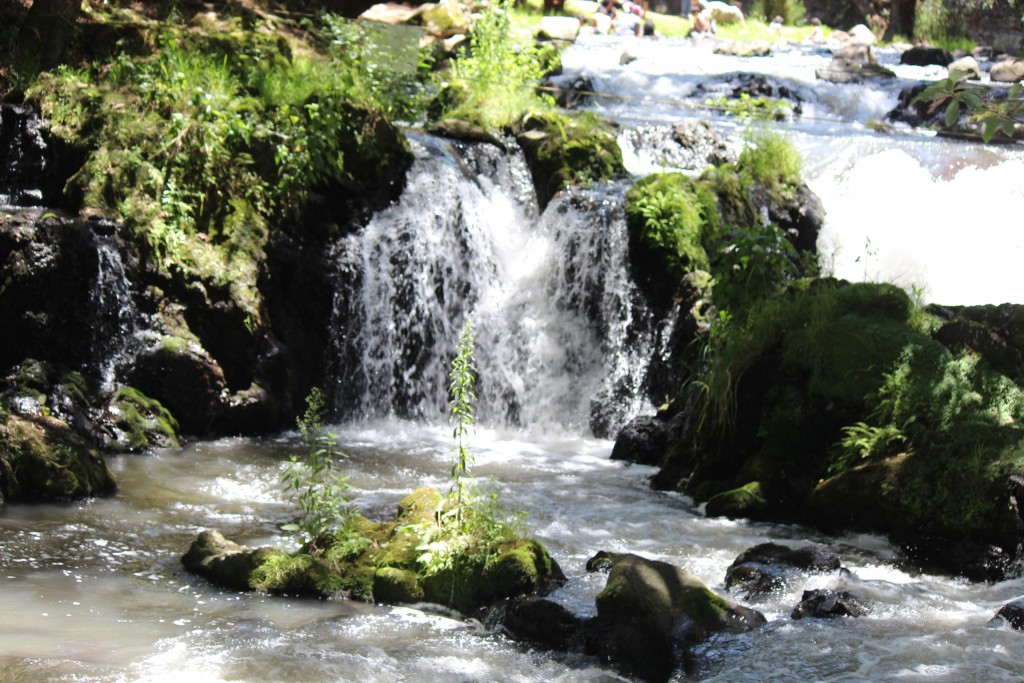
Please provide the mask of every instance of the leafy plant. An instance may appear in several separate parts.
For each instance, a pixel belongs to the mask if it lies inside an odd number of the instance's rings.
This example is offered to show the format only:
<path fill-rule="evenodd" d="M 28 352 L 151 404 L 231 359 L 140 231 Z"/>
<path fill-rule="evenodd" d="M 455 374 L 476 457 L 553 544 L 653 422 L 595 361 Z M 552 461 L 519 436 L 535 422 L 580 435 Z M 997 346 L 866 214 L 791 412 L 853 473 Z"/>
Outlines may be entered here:
<path fill-rule="evenodd" d="M 863 421 L 842 428 L 843 436 L 838 445 L 838 453 L 829 467 L 829 472 L 837 472 L 845 470 L 863 460 L 886 457 L 895 454 L 897 447 L 907 441 L 906 435 L 894 425 L 871 426 Z"/>
<path fill-rule="evenodd" d="M 336 472 L 337 462 L 347 456 L 338 448 L 336 438 L 324 426 L 324 402 L 321 390 L 314 388 L 307 397 L 307 409 L 298 423 L 303 443 L 307 449 L 305 456 L 292 455 L 283 475 L 285 490 L 299 505 L 302 515 L 297 523 L 284 525 L 281 529 L 301 533 L 309 540 L 315 542 L 325 535 L 346 527 L 353 514 L 344 493 L 348 488 L 345 478 Z"/>
<path fill-rule="evenodd" d="M 441 114 L 475 123 L 489 129 L 501 128 L 509 125 L 528 110 L 550 108 L 550 98 L 538 96 L 536 87 L 546 70 L 546 62 L 540 49 L 532 45 L 518 46 L 510 29 L 509 14 L 511 0 L 495 0 L 481 15 L 472 30 L 468 54 L 453 59 L 451 63 L 450 81 L 438 83 L 439 90 L 454 85 L 464 95 Z"/>
<path fill-rule="evenodd" d="M 474 423 L 474 415 L 476 370 L 474 353 L 475 343 L 472 322 L 467 318 L 456 346 L 456 353 L 449 375 L 449 408 L 450 422 L 454 424 L 453 437 L 455 441 L 454 460 L 451 471 L 452 487 L 449 498 L 454 500 L 457 524 L 461 526 L 465 515 L 463 497 L 473 460 L 473 455 L 468 442 Z"/>

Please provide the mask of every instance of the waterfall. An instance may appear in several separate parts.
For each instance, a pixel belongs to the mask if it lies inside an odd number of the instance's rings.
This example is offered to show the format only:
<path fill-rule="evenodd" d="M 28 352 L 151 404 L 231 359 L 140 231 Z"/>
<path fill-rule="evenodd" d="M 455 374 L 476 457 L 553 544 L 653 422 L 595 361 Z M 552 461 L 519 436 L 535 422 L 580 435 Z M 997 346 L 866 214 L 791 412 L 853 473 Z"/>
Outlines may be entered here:
<path fill-rule="evenodd" d="M 611 434 L 648 405 L 644 394 L 647 367 L 668 327 L 651 313 L 630 278 L 622 187 L 602 186 L 560 194 L 540 216 L 524 159 L 511 141 L 507 152 L 494 145 L 414 137 L 417 156 L 400 202 L 376 215 L 360 233 L 345 237 L 335 248 L 338 281 L 333 337 L 338 364 L 336 402 L 345 412 L 365 417 L 394 415 L 405 418 L 443 419 L 447 406 L 448 368 L 463 321 L 472 318 L 476 332 L 480 421 L 531 428 L 567 428 L 583 433 Z"/>
<path fill-rule="evenodd" d="M 90 331 L 91 358 L 96 367 L 105 390 L 113 390 L 118 370 L 130 361 L 137 330 L 138 312 L 134 302 L 130 281 L 115 239 L 94 232 L 97 259 L 95 280 L 89 294 L 91 322 Z"/>

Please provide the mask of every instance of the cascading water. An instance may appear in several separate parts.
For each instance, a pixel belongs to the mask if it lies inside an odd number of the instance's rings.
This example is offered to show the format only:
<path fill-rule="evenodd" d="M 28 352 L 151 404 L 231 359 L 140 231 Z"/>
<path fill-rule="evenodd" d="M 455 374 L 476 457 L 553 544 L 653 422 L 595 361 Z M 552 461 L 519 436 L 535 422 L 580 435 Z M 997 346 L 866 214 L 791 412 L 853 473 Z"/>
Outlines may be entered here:
<path fill-rule="evenodd" d="M 714 44 L 690 45 L 675 41 L 633 41 L 593 35 L 565 51 L 561 84 L 586 78 L 603 97 L 594 97 L 591 107 L 619 121 L 628 129 L 665 127 L 682 120 L 703 117 L 741 140 L 743 124 L 706 108 L 705 101 L 729 93 L 746 73 L 761 73 L 777 95 L 781 89 L 800 101 L 801 113 L 791 121 L 776 126 L 787 133 L 803 158 L 805 181 L 822 200 L 828 217 L 818 242 L 824 268 L 847 280 L 888 280 L 919 292 L 928 301 L 951 305 L 1024 301 L 1024 281 L 1009 275 L 1024 254 L 1024 235 L 1015 228 L 1014 217 L 1024 215 L 1024 152 L 1019 146 L 980 145 L 938 138 L 925 131 L 914 131 L 885 119 L 896 106 L 900 89 L 945 76 L 945 68 L 900 65 L 896 48 L 876 49 L 880 62 L 898 76 L 861 84 L 835 84 L 816 80 L 815 71 L 827 65 L 832 56 L 820 47 L 783 46 L 770 58 L 737 58 L 713 53 Z M 663 153 L 649 142 L 658 136 L 630 134 L 623 137 L 630 146 L 626 158 L 632 172 L 643 174 L 666 167 Z M 633 60 L 620 65 L 622 51 L 628 51 Z M 875 132 L 874 126 L 888 127 L 888 132 Z"/>
<path fill-rule="evenodd" d="M 397 205 L 377 215 L 364 231 L 338 245 L 341 286 L 336 307 L 336 342 L 340 358 L 358 360 L 340 379 L 339 403 L 369 416 L 382 415 L 434 419 L 444 415 L 447 403 L 447 369 L 463 320 L 470 317 L 476 330 L 480 418 L 489 423 L 587 432 L 588 424 L 604 435 L 614 432 L 646 405 L 643 391 L 646 369 L 663 330 L 647 307 L 628 274 L 628 246 L 620 187 L 597 187 L 556 197 L 540 219 L 524 160 L 519 152 L 506 153 L 490 143 L 467 144 L 417 137 L 418 158 L 410 172 L 406 191 Z"/>
<path fill-rule="evenodd" d="M 610 462 L 611 442 L 585 437 L 593 415 L 589 402 L 618 392 L 642 402 L 643 370 L 670 334 L 640 305 L 626 275 L 620 187 L 601 187 L 560 195 L 538 218 L 521 159 L 493 147 L 416 137 L 417 157 L 404 198 L 336 246 L 338 289 L 334 332 L 340 367 L 353 369 L 340 378 L 336 394 L 348 414 L 374 419 L 337 427 L 354 503 L 371 518 L 384 518 L 411 487 L 446 486 L 452 435 L 444 425 L 446 370 L 462 320 L 472 316 L 479 334 L 481 413 L 492 426 L 475 434 L 476 475 L 500 481 L 503 501 L 526 510 L 528 531 L 544 542 L 570 579 L 552 598 L 578 612 L 591 613 L 605 577 L 585 572 L 585 561 L 598 550 L 635 553 L 678 564 L 721 592 L 725 570 L 741 551 L 769 539 L 796 546 L 811 539 L 830 543 L 848 571 L 806 577 L 752 604 L 770 620 L 761 631 L 712 638 L 695 653 L 696 676 L 714 681 L 1018 681 L 1024 678 L 1020 633 L 986 625 L 997 608 L 1024 593 L 1024 579 L 980 585 L 901 568 L 898 555 L 884 539 L 856 534 L 832 539 L 790 526 L 706 518 L 686 497 L 647 488 L 653 468 Z M 243 544 L 294 546 L 279 528 L 296 514 L 279 485 L 284 461 L 300 447 L 294 434 L 275 438 L 194 443 L 182 450 L 110 458 L 121 487 L 118 497 L 72 504 L 8 505 L 0 516 L 0 613 L 17 617 L 0 620 L 0 680 L 138 682 L 404 681 L 601 683 L 624 680 L 595 661 L 528 651 L 499 634 L 482 632 L 478 624 L 419 611 L 339 600 L 309 601 L 221 591 L 182 570 L 179 556 L 201 529 L 216 528 Z M 860 248 L 844 231 L 857 225 L 881 245 L 891 228 L 867 207 L 892 208 L 894 202 L 860 194 L 905 182 L 909 196 L 934 183 L 932 199 L 907 203 L 918 213 L 945 199 L 920 225 L 949 210 L 953 194 L 990 183 L 999 197 L 971 206 L 977 223 L 1019 214 L 1020 186 L 1008 183 L 1021 157 L 1014 151 L 938 141 L 917 135 L 883 136 L 841 121 L 852 112 L 885 111 L 892 93 L 870 88 L 810 85 L 803 114 L 820 118 L 792 126 L 813 186 L 830 211 L 830 230 Z M 703 47 L 597 38 L 582 41 L 564 55 L 568 75 L 588 69 L 605 92 L 652 97 L 599 106 L 624 122 L 644 124 L 643 135 L 623 134 L 635 173 L 655 168 L 658 129 L 693 114 L 693 109 L 653 102 L 685 97 L 683 85 L 719 73 L 760 68 L 793 80 L 827 57 L 795 52 L 757 61 L 716 56 Z M 848 589 L 870 604 L 871 614 L 858 619 L 789 619 L 803 588 Z M 632 65 L 618 65 L 625 46 L 639 57 Z M 101 309 L 131 293 L 115 287 Z M 117 259 L 107 262 L 109 277 L 118 280 Z M 116 327 L 120 319 L 110 308 L 102 317 Z M 697 76 L 679 75 L 681 62 Z M 517 423 L 549 430 L 509 428 Z"/>
<path fill-rule="evenodd" d="M 134 302 L 131 283 L 126 273 L 126 269 L 115 241 L 102 235 L 96 235 L 97 266 L 95 282 L 90 292 L 90 311 L 93 318 L 91 329 L 91 356 L 106 390 L 113 390 L 118 371 L 131 361 L 131 353 L 136 347 L 136 339 L 138 312 Z"/>

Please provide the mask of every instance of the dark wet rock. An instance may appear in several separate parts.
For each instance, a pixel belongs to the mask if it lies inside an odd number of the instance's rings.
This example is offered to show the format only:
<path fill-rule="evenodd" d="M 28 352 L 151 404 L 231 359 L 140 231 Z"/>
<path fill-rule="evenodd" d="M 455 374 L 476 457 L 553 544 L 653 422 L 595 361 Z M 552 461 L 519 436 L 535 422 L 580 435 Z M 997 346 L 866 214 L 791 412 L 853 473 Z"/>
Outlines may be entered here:
<path fill-rule="evenodd" d="M 1006 623 L 1010 628 L 1016 630 L 1024 630 L 1024 600 L 1017 600 L 1006 604 L 1000 608 L 989 624 L 992 626 L 999 626 Z"/>
<path fill-rule="evenodd" d="M 770 509 L 769 501 L 767 500 L 764 488 L 761 483 L 754 481 L 740 487 L 720 492 L 710 497 L 707 502 L 705 510 L 708 517 L 727 517 L 731 519 L 747 518 L 755 520 L 765 518 Z"/>
<path fill-rule="evenodd" d="M 513 638 L 552 650 L 564 652 L 582 652 L 584 648 L 586 629 L 590 620 L 575 615 L 563 606 L 544 598 L 528 596 L 511 600 L 505 607 L 502 625 Z"/>
<path fill-rule="evenodd" d="M 860 617 L 870 613 L 869 608 L 853 595 L 846 591 L 824 590 L 814 590 L 804 591 L 801 602 L 796 606 L 791 614 L 791 618 L 795 620 L 806 618 Z"/>
<path fill-rule="evenodd" d="M 630 462 L 647 465 L 658 465 L 664 456 L 668 435 L 668 427 L 665 422 L 657 417 L 640 416 L 634 419 L 619 432 L 614 445 L 611 456 L 611 460 L 624 460 Z"/>
<path fill-rule="evenodd" d="M 943 48 L 931 46 L 915 46 L 901 53 L 900 62 L 902 64 L 917 66 L 927 66 L 931 65 L 944 66 L 948 66 L 953 60 L 953 55 L 947 50 Z"/>
<path fill-rule="evenodd" d="M 100 452 L 63 422 L 51 417 L 24 417 L 0 414 L 0 502 L 69 500 L 111 494 L 116 490 L 115 480 Z"/>
<path fill-rule="evenodd" d="M 735 156 L 729 149 L 726 139 L 709 123 L 703 120 L 687 121 L 673 125 L 671 132 L 672 139 L 690 155 L 688 163 L 676 164 L 681 168 L 698 170 L 735 161 Z"/>
<path fill-rule="evenodd" d="M 553 92 L 556 103 L 566 109 L 578 109 L 586 106 L 590 103 L 594 87 L 593 81 L 586 77 L 578 77 L 566 86 L 560 86 L 549 80 L 545 81 L 541 84 L 549 93 Z"/>
<path fill-rule="evenodd" d="M 725 578 L 725 586 L 728 591 L 739 594 L 745 599 L 754 599 L 768 594 L 783 592 L 799 573 L 825 573 L 835 571 L 841 568 L 840 560 L 834 552 L 822 543 L 795 548 L 775 543 L 765 543 L 746 550 L 728 568 Z"/>
<path fill-rule="evenodd" d="M 522 148 L 533 179 L 539 205 L 543 209 L 557 192 L 577 183 L 608 180 L 625 174 L 625 167 L 613 127 L 608 123 L 586 113 L 569 116 L 555 113 L 528 113 L 515 126 L 517 140 Z"/>
<path fill-rule="evenodd" d="M 59 204 L 65 179 L 60 173 L 45 123 L 32 106 L 22 104 L 0 103 L 0 206 L 55 206 Z"/>
<path fill-rule="evenodd" d="M 206 434 L 225 411 L 227 386 L 223 371 L 210 354 L 195 341 L 181 337 L 164 337 L 138 354 L 129 378 L 129 383 L 167 408 L 178 421 L 183 433 L 191 435 Z"/>
<path fill-rule="evenodd" d="M 632 555 L 604 553 L 602 559 L 611 562 L 606 587 L 596 598 L 598 612 L 588 633 L 588 651 L 614 663 L 625 673 L 649 681 L 666 681 L 682 664 L 687 649 L 702 642 L 716 631 L 743 632 L 762 626 L 767 622 L 760 613 L 738 605 L 712 592 L 696 577 L 673 565 Z"/>
<path fill-rule="evenodd" d="M 17 333 L 0 335 L 0 371 L 4 371 L 27 358 L 58 363 L 73 369 L 98 372 L 111 340 L 121 335 L 126 306 L 130 308 L 131 302 L 118 300 L 113 289 L 100 293 L 100 287 L 109 273 L 107 259 L 129 260 L 117 236 L 110 235 L 110 224 L 105 222 L 64 218 L 49 213 L 39 217 L 32 215 L 13 215 L 0 222 L 0 279 L 4 284 L 0 296 L 0 329 Z"/>

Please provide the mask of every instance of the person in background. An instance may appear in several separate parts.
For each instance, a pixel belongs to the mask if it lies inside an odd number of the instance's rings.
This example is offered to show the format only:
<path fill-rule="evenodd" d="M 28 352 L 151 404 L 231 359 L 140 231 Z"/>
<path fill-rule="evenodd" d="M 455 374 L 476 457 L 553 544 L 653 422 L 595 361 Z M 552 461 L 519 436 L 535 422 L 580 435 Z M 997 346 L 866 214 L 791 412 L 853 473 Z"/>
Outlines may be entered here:
<path fill-rule="evenodd" d="M 824 42 L 824 35 L 822 25 L 820 19 L 815 17 L 810 21 L 813 28 L 809 39 L 812 44 L 819 44 Z"/>
<path fill-rule="evenodd" d="M 620 36 L 635 36 L 639 37 L 643 35 L 643 20 L 635 13 L 628 11 L 622 11 L 617 14 L 614 19 L 614 34 Z"/>
<path fill-rule="evenodd" d="M 777 14 L 772 20 L 769 25 L 770 29 L 776 32 L 781 32 L 783 24 L 783 18 Z"/>

